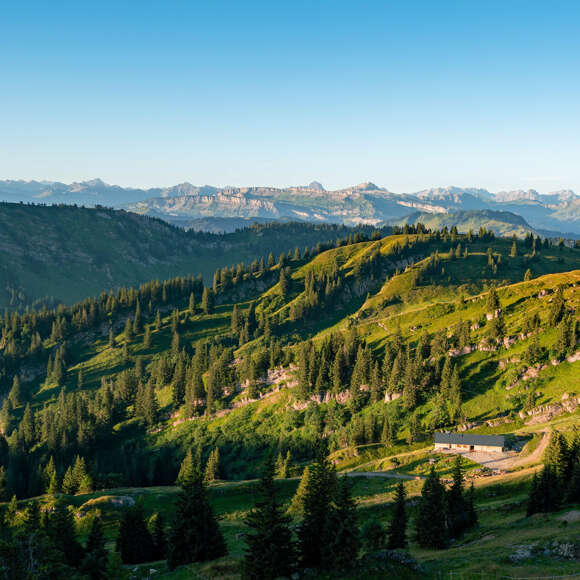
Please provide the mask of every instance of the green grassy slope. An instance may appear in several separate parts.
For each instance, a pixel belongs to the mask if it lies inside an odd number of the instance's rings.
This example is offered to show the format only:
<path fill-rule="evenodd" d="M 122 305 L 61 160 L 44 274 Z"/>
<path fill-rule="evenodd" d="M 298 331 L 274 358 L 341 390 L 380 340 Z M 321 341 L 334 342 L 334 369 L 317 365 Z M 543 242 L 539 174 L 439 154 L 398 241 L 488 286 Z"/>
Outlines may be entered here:
<path fill-rule="evenodd" d="M 525 518 L 525 502 L 531 474 L 530 470 L 516 475 L 475 480 L 475 497 L 480 524 L 445 551 L 422 550 L 413 540 L 415 507 L 410 507 L 409 537 L 409 552 L 423 567 L 424 573 L 420 575 L 404 566 L 396 571 L 397 577 L 432 579 L 450 576 L 464 578 L 494 578 L 499 574 L 503 576 L 564 576 L 577 571 L 577 561 L 560 556 L 561 544 L 576 544 L 580 530 L 580 521 L 576 505 L 549 515 L 539 514 L 531 518 Z M 166 580 L 179 580 L 183 578 L 240 578 L 240 561 L 244 554 L 243 534 L 247 531 L 243 521 L 254 505 L 257 488 L 256 480 L 235 483 L 220 482 L 210 486 L 210 501 L 217 515 L 228 546 L 229 555 L 213 562 L 180 567 L 170 573 L 164 561 L 147 563 L 134 568 L 138 578 L 146 577 L 150 569 L 157 570 L 156 577 Z M 68 497 L 77 514 L 77 526 L 83 539 L 87 536 L 91 516 L 98 511 L 103 519 L 108 548 L 113 550 L 121 508 L 114 505 L 114 500 L 129 502 L 141 499 L 147 514 L 157 510 L 169 521 L 172 517 L 177 489 L 173 487 L 153 487 L 149 488 L 121 488 Z M 390 523 L 393 496 L 398 480 L 386 478 L 352 477 L 352 495 L 356 502 L 359 526 L 369 519 L 378 519 L 385 527 Z M 298 484 L 298 479 L 278 480 L 281 501 L 287 508 Z M 412 506 L 420 491 L 421 481 L 404 482 Z M 358 572 L 340 578 L 383 578 L 385 573 Z M 37 498 L 41 503 L 50 505 L 52 498 Z"/>

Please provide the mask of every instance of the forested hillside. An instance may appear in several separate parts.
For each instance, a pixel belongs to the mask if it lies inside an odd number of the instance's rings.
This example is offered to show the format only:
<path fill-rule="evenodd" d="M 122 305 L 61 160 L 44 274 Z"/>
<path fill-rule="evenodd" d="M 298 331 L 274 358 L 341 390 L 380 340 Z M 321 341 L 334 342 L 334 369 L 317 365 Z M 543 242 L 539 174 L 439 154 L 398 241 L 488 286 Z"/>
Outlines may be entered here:
<path fill-rule="evenodd" d="M 127 212 L 99 207 L 92 209 L 73 206 L 52 206 L 0 203 L 0 307 L 20 308 L 33 305 L 71 303 L 122 286 L 136 285 L 154 279 L 162 280 L 181 275 L 200 275 L 209 280 L 216 268 L 267 257 L 270 252 L 277 254 L 343 237 L 357 231 L 341 226 L 301 224 L 282 224 L 255 226 L 225 235 L 190 232 L 169 225 L 165 222 Z"/>
<path fill-rule="evenodd" d="M 431 232 L 420 225 L 384 238 L 379 232 L 358 235 L 217 270 L 209 287 L 196 277 L 181 277 L 108 292 L 69 307 L 7 314 L 2 318 L 0 383 L 5 397 L 0 415 L 3 498 L 83 493 L 103 488 L 165 486 L 202 486 L 194 472 L 204 466 L 207 480 L 244 480 L 260 476 L 265 455 L 274 454 L 278 477 L 303 476 L 305 466 L 332 482 L 331 461 L 337 469 L 401 469 L 400 474 L 424 476 L 433 431 L 462 429 L 513 434 L 522 429 L 531 433 L 556 417 L 568 428 L 576 423 L 579 402 L 578 357 L 580 286 L 580 250 L 531 236 L 521 240 L 498 238 L 485 229 L 463 235 L 452 229 Z M 234 510 L 221 528 L 235 557 L 227 565 L 237 571 L 240 555 L 238 534 L 248 531 Z M 336 483 L 337 516 L 355 527 L 348 488 Z M 446 528 L 449 540 L 475 524 L 474 520 Z M 169 551 L 169 567 L 193 560 Z M 107 534 L 116 534 L 118 517 L 111 514 Z M 312 556 L 312 567 L 329 566 L 320 554 Z M 419 533 L 417 541 L 422 548 L 443 548 L 432 544 Z M 224 554 L 217 535 L 211 560 Z M 87 500 L 80 517 L 93 510 Z M 321 457 L 321 440 L 330 458 Z M 279 231 L 265 227 L 252 233 Z M 288 483 L 286 501 L 294 491 Z M 362 498 L 367 488 L 356 487 Z"/>

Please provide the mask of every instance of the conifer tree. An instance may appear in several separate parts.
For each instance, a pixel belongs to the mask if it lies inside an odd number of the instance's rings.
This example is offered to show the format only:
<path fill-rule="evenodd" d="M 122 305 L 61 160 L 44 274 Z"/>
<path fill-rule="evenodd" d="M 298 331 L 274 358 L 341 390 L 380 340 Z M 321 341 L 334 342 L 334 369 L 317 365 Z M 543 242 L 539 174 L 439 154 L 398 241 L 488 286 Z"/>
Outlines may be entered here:
<path fill-rule="evenodd" d="M 84 557 L 84 550 L 77 538 L 73 514 L 67 505 L 63 502 L 59 501 L 55 506 L 54 510 L 50 515 L 48 520 L 47 531 L 51 541 L 52 546 L 63 555 L 64 561 L 70 566 L 76 568 L 80 565 Z"/>
<path fill-rule="evenodd" d="M 204 314 L 212 314 L 214 310 L 214 294 L 211 289 L 206 287 L 203 292 L 201 304 L 201 308 Z"/>
<path fill-rule="evenodd" d="M 165 559 L 167 548 L 166 538 L 165 535 L 165 522 L 163 516 L 157 512 L 150 517 L 148 527 L 153 540 L 154 554 L 152 559 L 157 560 Z"/>
<path fill-rule="evenodd" d="M 518 253 L 517 246 L 517 242 L 515 236 L 516 235 L 514 235 L 512 244 L 510 252 L 510 257 L 513 258 L 517 257 Z"/>
<path fill-rule="evenodd" d="M 144 518 L 142 501 L 140 499 L 134 506 L 128 507 L 124 512 L 120 524 L 116 544 L 116 550 L 120 553 L 123 563 L 128 564 L 136 564 L 149 561 L 153 552 L 153 541 Z"/>
<path fill-rule="evenodd" d="M 204 478 L 206 482 L 213 482 L 219 478 L 220 464 L 219 448 L 215 447 L 210 453 L 205 469 Z"/>
<path fill-rule="evenodd" d="M 195 296 L 193 292 L 191 292 L 189 298 L 188 309 L 190 317 L 192 318 L 195 316 L 196 310 L 195 300 Z"/>
<path fill-rule="evenodd" d="M 351 484 L 345 475 L 339 482 L 337 487 L 329 521 L 331 530 L 329 551 L 322 566 L 339 570 L 350 569 L 356 561 L 360 545 L 359 532 L 356 521 L 356 506 L 351 494 Z"/>
<path fill-rule="evenodd" d="M 5 467 L 0 465 L 0 502 L 5 502 L 8 498 L 8 485 Z M 2 525 L 2 518 L 0 515 L 0 530 Z"/>
<path fill-rule="evenodd" d="M 53 457 L 51 456 L 48 463 L 45 467 L 43 475 L 45 492 L 50 495 L 58 493 L 59 489 L 58 482 L 58 478 Z"/>
<path fill-rule="evenodd" d="M 11 389 L 9 393 L 8 398 L 13 408 L 19 407 L 22 403 L 22 397 L 20 381 L 19 377 L 15 374 L 13 381 Z"/>
<path fill-rule="evenodd" d="M 301 564 L 307 568 L 328 567 L 331 563 L 332 536 L 331 521 L 333 508 L 332 504 L 337 485 L 336 474 L 326 457 L 320 454 L 318 459 L 311 465 L 304 497 L 304 516 L 298 530 L 299 549 Z"/>
<path fill-rule="evenodd" d="M 151 348 L 152 342 L 152 336 L 151 329 L 150 325 L 146 325 L 145 328 L 143 339 L 143 346 L 147 349 Z"/>
<path fill-rule="evenodd" d="M 361 528 L 361 542 L 364 550 L 368 552 L 372 552 L 380 550 L 385 545 L 386 531 L 380 522 L 374 518 L 366 521 Z"/>
<path fill-rule="evenodd" d="M 176 511 L 168 539 L 168 565 L 170 569 L 183 564 L 212 560 L 227 554 L 226 545 L 207 497 L 207 493 L 200 470 L 196 465 L 181 475 L 184 483 L 177 499 Z"/>
<path fill-rule="evenodd" d="M 468 527 L 473 527 L 477 525 L 478 521 L 478 517 L 475 505 L 474 490 L 473 480 L 470 485 L 469 491 L 467 499 L 467 517 Z"/>
<path fill-rule="evenodd" d="M 302 517 L 304 514 L 304 507 L 307 490 L 310 483 L 310 467 L 306 466 L 303 471 L 300 482 L 287 511 L 294 517 Z"/>
<path fill-rule="evenodd" d="M 108 573 L 108 553 L 105 547 L 105 538 L 101 520 L 98 516 L 93 518 L 85 550 L 85 556 L 82 562 L 80 570 L 90 580 L 106 580 L 109 578 Z"/>
<path fill-rule="evenodd" d="M 92 491 L 92 486 L 93 484 L 92 479 L 87 470 L 85 461 L 83 457 L 77 456 L 74 463 L 73 472 L 72 472 L 75 488 L 78 492 L 85 493 Z"/>
<path fill-rule="evenodd" d="M 423 486 L 416 519 L 415 523 L 416 529 L 416 539 L 420 546 L 426 548 L 434 548 L 439 549 L 447 547 L 448 543 L 448 532 L 446 522 L 445 495 L 445 490 L 435 470 L 432 466 L 430 472 Z"/>
<path fill-rule="evenodd" d="M 67 494 L 72 495 L 76 493 L 78 489 L 73 473 L 73 469 L 70 465 L 65 472 L 62 483 L 62 489 L 63 493 Z"/>
<path fill-rule="evenodd" d="M 407 519 L 405 503 L 406 495 L 406 491 L 403 483 L 399 482 L 396 489 L 394 510 L 393 517 L 390 524 L 388 534 L 388 541 L 387 545 L 388 549 L 404 549 L 407 545 L 406 531 L 407 527 Z"/>
<path fill-rule="evenodd" d="M 463 468 L 461 454 L 455 457 L 452 474 L 452 483 L 446 495 L 447 499 L 447 518 L 449 535 L 452 537 L 458 537 L 468 527 L 469 523 L 467 519 L 468 512 L 463 493 Z"/>
<path fill-rule="evenodd" d="M 193 453 L 191 448 L 189 448 L 181 464 L 176 483 L 182 487 L 189 485 L 191 483 L 188 478 L 190 478 L 195 471 L 195 469 L 199 469 L 199 464 L 194 464 L 194 458 Z"/>
<path fill-rule="evenodd" d="M 291 575 L 295 561 L 295 550 L 289 525 L 290 519 L 284 515 L 277 497 L 276 485 L 274 481 L 274 465 L 272 459 L 268 456 L 260 484 L 260 497 L 254 509 L 247 518 L 245 523 L 253 531 L 246 536 L 247 547 L 243 565 L 243 577 L 254 580 L 273 580 L 280 577 L 287 577 Z"/>

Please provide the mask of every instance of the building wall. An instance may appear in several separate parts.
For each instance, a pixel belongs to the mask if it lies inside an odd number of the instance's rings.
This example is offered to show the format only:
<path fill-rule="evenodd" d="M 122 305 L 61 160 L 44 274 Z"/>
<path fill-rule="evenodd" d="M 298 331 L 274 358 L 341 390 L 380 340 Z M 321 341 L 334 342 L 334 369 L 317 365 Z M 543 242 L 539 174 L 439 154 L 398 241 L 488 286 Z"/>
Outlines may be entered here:
<path fill-rule="evenodd" d="M 463 451 L 469 451 L 470 445 L 464 445 L 439 443 L 435 443 L 434 446 L 435 449 L 451 449 Z M 474 448 L 475 451 L 494 452 L 500 452 L 504 450 L 499 447 L 495 446 L 475 445 Z"/>

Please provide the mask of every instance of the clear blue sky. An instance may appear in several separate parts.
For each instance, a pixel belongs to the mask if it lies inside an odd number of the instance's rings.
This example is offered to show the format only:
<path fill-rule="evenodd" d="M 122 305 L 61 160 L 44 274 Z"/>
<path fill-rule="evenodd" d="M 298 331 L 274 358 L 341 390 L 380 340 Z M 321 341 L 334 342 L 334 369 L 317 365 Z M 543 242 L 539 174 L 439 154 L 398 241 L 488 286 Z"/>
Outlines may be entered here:
<path fill-rule="evenodd" d="M 371 180 L 394 191 L 412 191 L 431 186 L 457 185 L 486 187 L 492 190 L 533 187 L 545 191 L 569 186 L 580 192 L 580 1 L 513 0 L 415 1 L 310 1 L 226 2 L 213 0 L 181 2 L 116 1 L 34 2 L 8 0 L 2 4 L 0 44 L 0 178 L 45 179 L 69 181 L 100 177 L 110 183 L 141 186 L 168 185 L 184 181 L 222 185 L 290 185 L 317 180 L 333 188 Z"/>

